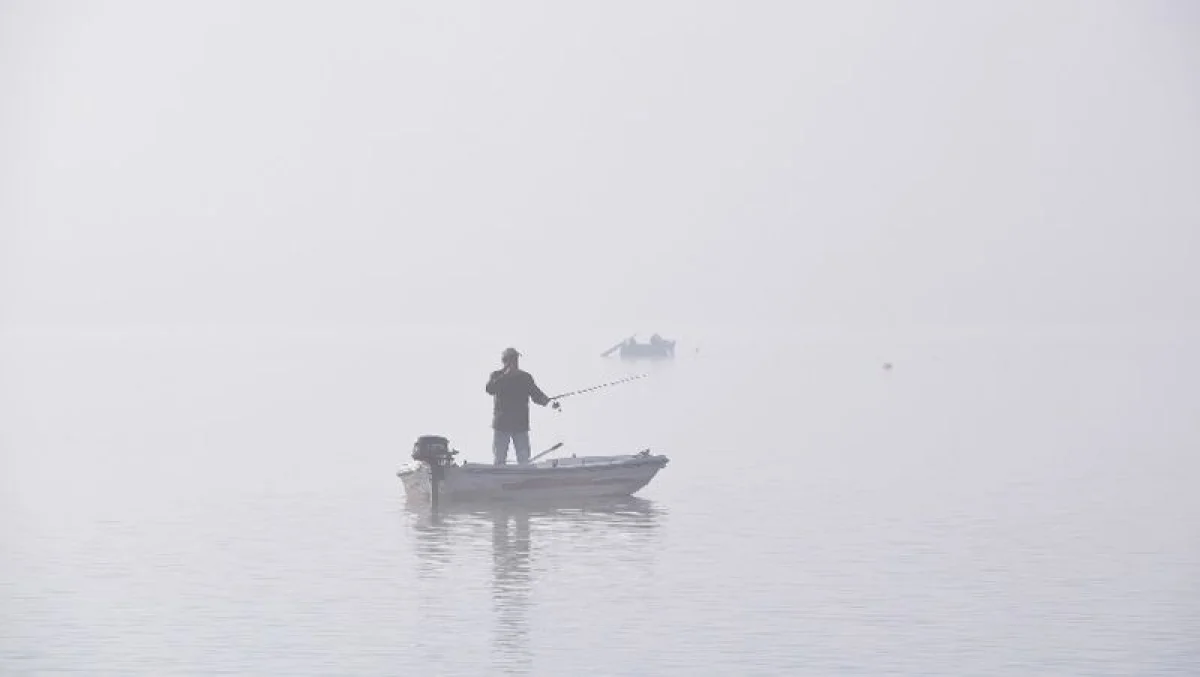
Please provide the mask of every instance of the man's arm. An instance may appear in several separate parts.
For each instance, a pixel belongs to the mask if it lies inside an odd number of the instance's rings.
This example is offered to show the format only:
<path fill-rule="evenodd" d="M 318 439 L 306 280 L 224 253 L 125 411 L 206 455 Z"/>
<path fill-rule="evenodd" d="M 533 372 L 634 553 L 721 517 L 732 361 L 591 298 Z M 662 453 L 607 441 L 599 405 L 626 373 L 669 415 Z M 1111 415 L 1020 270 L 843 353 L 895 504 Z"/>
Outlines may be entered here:
<path fill-rule="evenodd" d="M 485 390 L 488 394 L 495 395 L 498 382 L 503 377 L 503 371 L 498 370 L 491 373 L 488 381 L 485 387 Z"/>
<path fill-rule="evenodd" d="M 533 402 L 541 406 L 545 406 L 550 403 L 550 398 L 538 387 L 531 374 L 529 377 L 529 382 L 530 396 Z"/>

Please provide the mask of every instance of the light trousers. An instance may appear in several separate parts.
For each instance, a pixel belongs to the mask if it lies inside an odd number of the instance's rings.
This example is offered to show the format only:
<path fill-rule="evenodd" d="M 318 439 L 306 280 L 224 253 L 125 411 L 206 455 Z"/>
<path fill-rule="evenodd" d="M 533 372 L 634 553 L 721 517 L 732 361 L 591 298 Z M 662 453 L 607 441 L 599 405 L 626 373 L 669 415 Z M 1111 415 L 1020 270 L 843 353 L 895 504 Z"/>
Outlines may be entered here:
<path fill-rule="evenodd" d="M 508 450 L 510 439 L 515 450 L 516 459 L 518 464 L 523 464 L 528 462 L 530 458 L 530 441 L 528 431 L 511 433 L 494 430 L 493 449 L 494 465 L 503 465 L 507 463 Z"/>

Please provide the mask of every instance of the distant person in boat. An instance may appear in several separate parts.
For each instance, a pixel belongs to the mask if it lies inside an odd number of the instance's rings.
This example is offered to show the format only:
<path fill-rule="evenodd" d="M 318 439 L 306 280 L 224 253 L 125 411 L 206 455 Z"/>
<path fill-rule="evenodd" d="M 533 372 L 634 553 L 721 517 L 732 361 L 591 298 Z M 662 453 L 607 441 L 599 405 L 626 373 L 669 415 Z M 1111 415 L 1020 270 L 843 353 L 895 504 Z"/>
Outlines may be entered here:
<path fill-rule="evenodd" d="M 512 442 L 518 464 L 527 463 L 530 457 L 529 422 L 529 404 L 531 400 L 541 406 L 549 405 L 552 401 L 536 384 L 532 376 L 519 368 L 519 352 L 510 347 L 501 354 L 503 369 L 492 372 L 485 388 L 486 392 L 493 396 L 494 401 L 492 426 L 494 431 L 493 445 L 494 465 L 506 465 L 509 443 Z M 559 405 L 554 401 L 553 408 L 557 409 Z"/>

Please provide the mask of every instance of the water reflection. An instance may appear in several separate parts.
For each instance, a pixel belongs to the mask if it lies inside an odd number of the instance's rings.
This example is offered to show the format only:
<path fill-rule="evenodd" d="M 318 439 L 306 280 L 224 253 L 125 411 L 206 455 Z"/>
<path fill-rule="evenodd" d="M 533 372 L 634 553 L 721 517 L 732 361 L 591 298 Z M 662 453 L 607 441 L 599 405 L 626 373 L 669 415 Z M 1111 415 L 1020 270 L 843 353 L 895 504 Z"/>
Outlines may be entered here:
<path fill-rule="evenodd" d="M 492 523 L 492 597 L 495 620 L 493 635 L 493 648 L 497 660 L 506 670 L 520 674 L 527 673 L 531 667 L 532 653 L 530 649 L 528 606 L 531 591 L 530 562 L 530 514 L 525 511 L 504 511 L 496 510 L 490 516 Z"/>
<path fill-rule="evenodd" d="M 655 538 L 666 510 L 647 499 L 625 498 L 570 507 L 539 507 L 535 505 L 449 508 L 432 515 L 427 506 L 407 506 L 413 521 L 419 580 L 425 581 L 422 597 L 435 596 L 440 583 L 432 578 L 451 570 L 476 569 L 470 565 L 482 558 L 486 534 L 490 536 L 490 589 L 493 611 L 491 650 L 495 671 L 510 674 L 529 674 L 533 671 L 534 640 L 529 623 L 540 572 L 545 574 L 556 555 L 568 557 L 579 547 L 602 548 L 605 538 L 617 539 L 622 561 L 641 560 L 640 567 L 657 556 L 658 548 L 646 540 Z M 443 619 L 454 612 L 444 608 L 445 598 L 419 606 L 425 612 L 437 607 Z M 471 607 L 483 600 L 462 600 Z"/>

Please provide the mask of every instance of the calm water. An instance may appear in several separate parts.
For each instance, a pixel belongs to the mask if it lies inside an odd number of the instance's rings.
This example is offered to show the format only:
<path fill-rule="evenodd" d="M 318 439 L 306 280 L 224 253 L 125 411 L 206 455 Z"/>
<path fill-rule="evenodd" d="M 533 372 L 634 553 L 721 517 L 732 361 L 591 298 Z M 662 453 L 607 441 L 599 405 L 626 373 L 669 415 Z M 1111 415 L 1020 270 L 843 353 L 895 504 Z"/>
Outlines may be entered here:
<path fill-rule="evenodd" d="M 610 453 L 652 447 L 673 461 L 636 500 L 588 509 L 449 513 L 439 520 L 406 505 L 395 472 L 417 434 L 444 433 L 472 460 L 487 459 L 489 403 L 482 385 L 506 341 L 408 336 L 4 338 L 0 367 L 0 674 L 477 675 L 1195 675 L 1200 669 L 1200 362 L 1184 341 L 986 339 L 824 342 L 708 340 L 640 381 L 565 401 L 562 414 L 535 411 L 534 451 L 561 440 L 575 453 Z M 551 394 L 621 377 L 635 368 L 595 357 L 605 342 L 521 342 L 527 368 Z"/>

